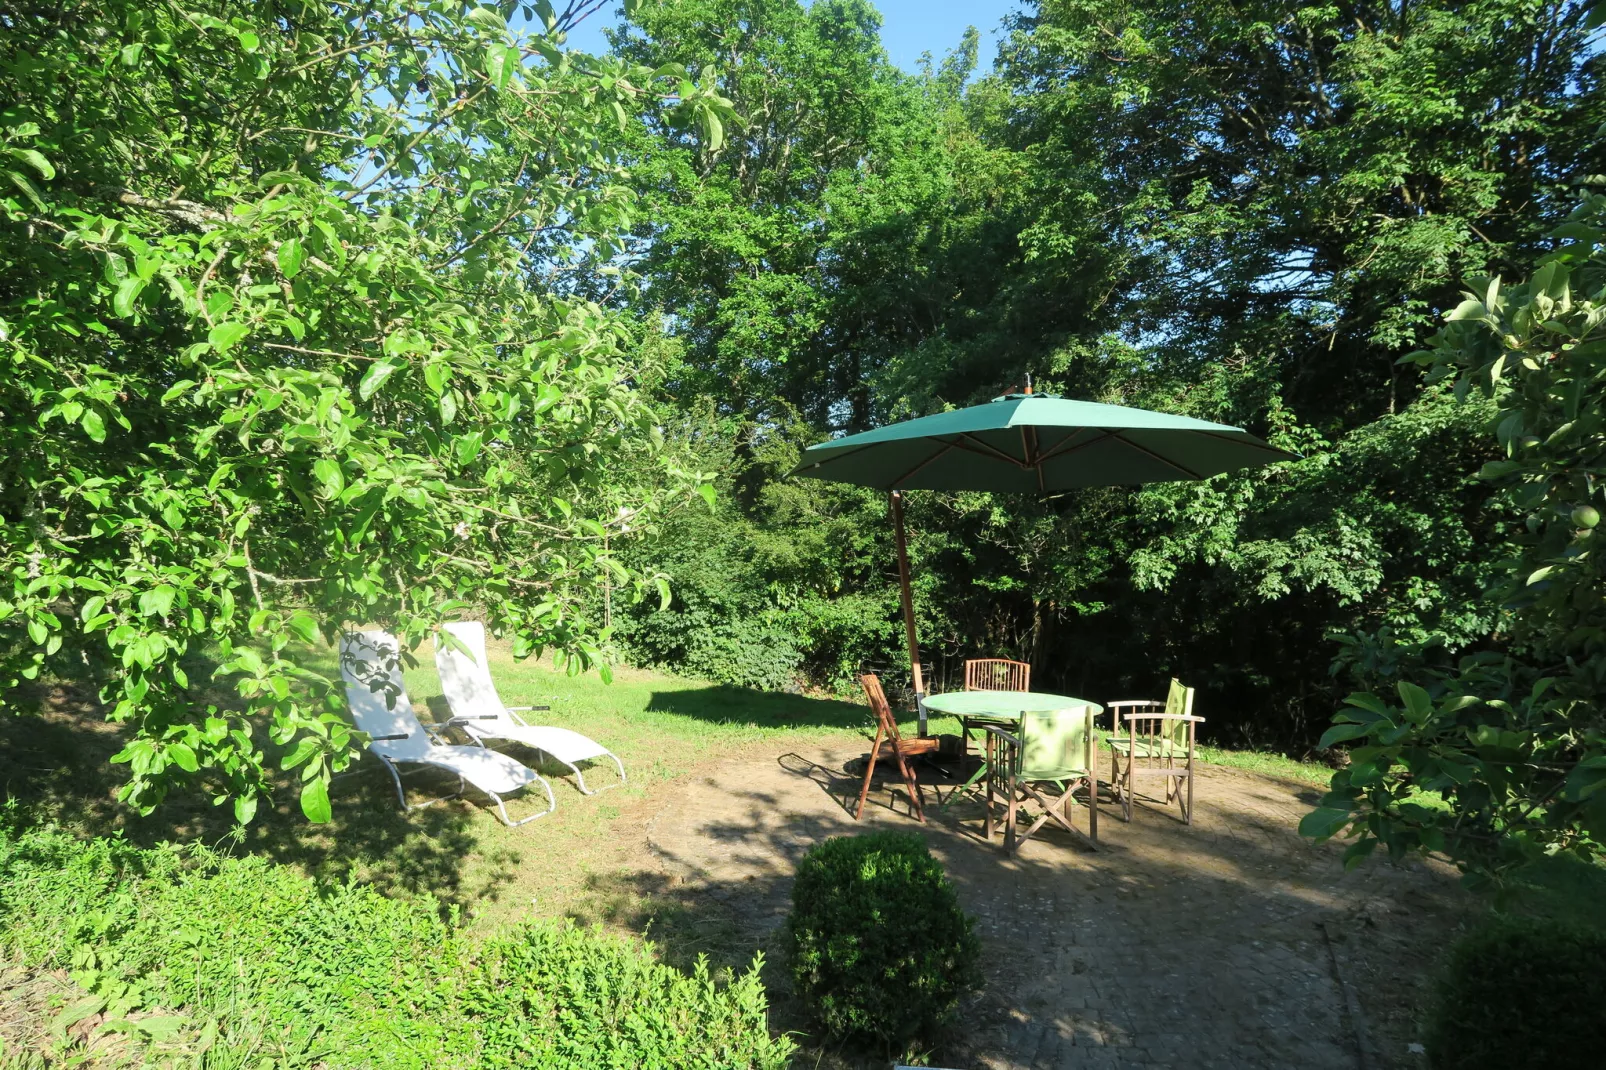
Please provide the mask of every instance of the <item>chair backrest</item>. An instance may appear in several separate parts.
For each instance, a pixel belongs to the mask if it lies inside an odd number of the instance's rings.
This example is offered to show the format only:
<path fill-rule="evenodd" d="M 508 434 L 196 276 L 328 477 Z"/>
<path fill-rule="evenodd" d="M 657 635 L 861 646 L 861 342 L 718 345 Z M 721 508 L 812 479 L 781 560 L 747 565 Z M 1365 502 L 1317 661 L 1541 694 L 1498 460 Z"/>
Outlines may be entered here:
<path fill-rule="evenodd" d="M 1024 692 L 1030 690 L 1030 664 L 1006 659 L 970 659 L 965 662 L 965 690 L 991 690 Z"/>
<path fill-rule="evenodd" d="M 431 750 L 432 742 L 414 713 L 401 675 L 399 645 L 394 637 L 381 629 L 343 635 L 340 644 L 340 665 L 349 705 L 356 728 L 377 739 L 369 747 L 377 753 L 394 760 L 416 759 Z M 379 740 L 385 736 L 405 736 L 401 739 Z"/>
<path fill-rule="evenodd" d="M 891 711 L 878 676 L 874 674 L 862 674 L 859 678 L 866 695 L 868 703 L 885 737 L 896 744 L 900 739 L 897 722 Z"/>
<path fill-rule="evenodd" d="M 1084 705 L 1049 711 L 1023 711 L 1019 731 L 1021 750 L 1017 774 L 1025 779 L 1060 779 L 1067 774 L 1085 773 L 1090 769 L 1092 760 L 1093 722 L 1093 706 Z"/>
<path fill-rule="evenodd" d="M 470 651 L 471 657 L 455 649 L 438 636 L 435 641 L 435 657 L 443 692 L 453 715 L 457 717 L 476 718 L 480 727 L 489 728 L 499 721 L 512 719 L 497 692 L 488 665 L 484 624 L 476 621 L 442 624 L 443 629 Z"/>
<path fill-rule="evenodd" d="M 1165 711 L 1166 715 L 1191 716 L 1194 696 L 1194 689 L 1186 687 L 1174 677 L 1170 682 Z M 1179 720 L 1162 722 L 1171 742 L 1179 748 L 1186 748 L 1189 740 L 1189 722 Z"/>
<path fill-rule="evenodd" d="M 1162 714 L 1151 707 L 1144 711 L 1131 711 L 1117 718 L 1115 727 L 1118 734 L 1127 736 L 1137 754 L 1139 740 L 1145 745 L 1142 751 L 1150 757 L 1161 758 L 1186 755 L 1191 761 L 1195 739 L 1194 725 L 1203 719 L 1192 715 L 1194 691 L 1173 678 Z"/>

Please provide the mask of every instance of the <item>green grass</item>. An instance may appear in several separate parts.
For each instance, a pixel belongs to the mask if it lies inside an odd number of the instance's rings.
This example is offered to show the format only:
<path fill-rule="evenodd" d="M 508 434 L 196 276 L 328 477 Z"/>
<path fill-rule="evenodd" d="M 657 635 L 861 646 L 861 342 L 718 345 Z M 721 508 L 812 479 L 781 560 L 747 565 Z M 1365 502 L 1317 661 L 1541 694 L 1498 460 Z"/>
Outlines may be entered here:
<path fill-rule="evenodd" d="M 489 661 L 502 697 L 510 705 L 545 705 L 538 721 L 583 732 L 613 749 L 626 765 L 630 784 L 589 798 L 579 794 L 561 766 L 544 769 L 558 799 L 557 811 L 518 829 L 501 826 L 489 808 L 455 800 L 408 813 L 398 812 L 389 776 L 370 758 L 333 786 L 334 821 L 314 827 L 301 818 L 290 777 L 248 830 L 233 830 L 226 808 L 213 808 L 198 791 L 178 791 L 150 819 L 134 816 L 111 799 L 122 769 L 104 761 L 119 745 L 118 736 L 89 706 L 57 694 L 43 718 L 0 723 L 0 781 L 42 819 L 89 835 L 121 830 L 135 843 L 152 844 L 165 840 L 233 843 L 233 849 L 295 866 L 311 876 L 369 881 L 386 893 L 430 895 L 462 910 L 472 926 L 486 930 L 531 916 L 570 916 L 639 931 L 650 926 L 680 960 L 724 940 L 710 912 L 692 910 L 669 893 L 647 847 L 645 826 L 686 776 L 713 772 L 723 763 L 864 740 L 872 724 L 863 703 L 759 692 L 622 667 L 607 684 L 592 673 L 570 677 L 547 662 L 517 661 L 493 642 Z M 1203 747 L 1204 761 L 1321 786 L 1331 770 L 1277 755 Z M 447 716 L 430 649 L 405 676 L 410 698 L 425 719 Z M 426 770 L 408 778 L 413 802 L 449 791 L 456 781 Z M 302 651 L 311 666 L 335 674 L 331 650 Z M 531 812 L 538 801 L 516 796 L 508 802 L 515 819 Z M 931 732 L 958 733 L 955 719 L 936 716 Z M 593 787 L 612 782 L 611 768 L 597 767 Z M 724 961 L 733 962 L 751 952 L 732 942 Z"/>
<path fill-rule="evenodd" d="M 1334 770 L 1329 766 L 1319 763 L 1301 761 L 1276 752 L 1237 750 L 1202 745 L 1198 747 L 1198 760 L 1211 764 L 1239 769 L 1263 775 L 1283 778 L 1322 787 L 1329 785 Z"/>

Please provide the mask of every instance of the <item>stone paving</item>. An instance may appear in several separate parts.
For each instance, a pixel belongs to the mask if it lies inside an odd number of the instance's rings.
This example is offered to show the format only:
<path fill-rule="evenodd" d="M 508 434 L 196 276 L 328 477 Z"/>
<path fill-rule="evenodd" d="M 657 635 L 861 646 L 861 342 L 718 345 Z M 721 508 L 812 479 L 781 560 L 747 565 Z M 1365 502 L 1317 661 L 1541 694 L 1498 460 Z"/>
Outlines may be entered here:
<path fill-rule="evenodd" d="M 965 1010 L 954 1040 L 935 1053 L 944 1065 L 989 1068 L 1219 1067 L 1317 1070 L 1416 1065 L 1407 1051 L 1414 1006 L 1440 940 L 1461 915 L 1465 904 L 1447 867 L 1371 862 L 1345 873 L 1333 847 L 1311 845 L 1294 832 L 1317 792 L 1308 786 L 1208 765 L 1199 772 L 1195 824 L 1184 826 L 1177 808 L 1141 799 L 1131 825 L 1120 820 L 1118 806 L 1103 804 L 1097 853 L 1060 832 L 1041 832 L 1012 859 L 980 837 L 980 804 L 963 798 L 943 813 L 926 791 L 927 839 L 955 883 L 964 907 L 978 918 L 984 948 L 986 988 Z M 853 752 L 824 752 L 734 763 L 685 787 L 648 825 L 648 838 L 662 866 L 686 891 L 718 899 L 761 942 L 774 933 L 789 907 L 791 869 L 802 852 L 824 836 L 882 827 L 918 830 L 897 775 L 878 779 L 861 827 L 848 810 L 857 794 Z M 1080 808 L 1074 820 L 1085 830 L 1087 810 Z"/>

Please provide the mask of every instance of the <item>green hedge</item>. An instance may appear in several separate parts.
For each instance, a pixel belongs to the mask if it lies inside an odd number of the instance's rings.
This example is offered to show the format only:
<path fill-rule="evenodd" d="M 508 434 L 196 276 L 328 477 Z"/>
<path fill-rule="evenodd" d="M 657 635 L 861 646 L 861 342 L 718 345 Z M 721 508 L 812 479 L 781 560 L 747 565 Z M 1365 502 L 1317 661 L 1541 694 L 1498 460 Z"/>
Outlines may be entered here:
<path fill-rule="evenodd" d="M 794 886 L 794 905 L 785 934 L 795 993 L 834 1037 L 878 1040 L 897 1050 L 930 1037 L 953 1016 L 961 996 L 978 984 L 979 942 L 946 877 L 920 837 L 911 833 L 882 832 L 828 839 L 812 847 L 800 863 Z"/>
<path fill-rule="evenodd" d="M 108 1006 L 108 1014 L 165 1008 L 199 1032 L 206 1021 L 226 1036 L 233 1025 L 271 1040 L 279 1064 L 378 1067 L 775 1068 L 786 1065 L 794 1045 L 770 1036 L 758 963 L 727 985 L 716 984 L 702 965 L 691 976 L 655 961 L 649 945 L 566 924 L 528 923 L 478 945 L 444 919 L 433 901 L 388 899 L 362 883 L 321 884 L 259 857 L 231 858 L 200 848 L 136 849 L 114 839 L 80 841 L 57 831 L 35 831 L 16 836 L 0 832 L 0 948 L 33 966 L 73 968 L 75 980 Z"/>
<path fill-rule="evenodd" d="M 1553 919 L 1520 919 L 1493 916 L 1455 944 L 1427 1023 L 1426 1046 L 1434 1070 L 1503 1070 L 1510 1067 L 1542 1067 L 1546 1070 L 1583 1070 L 1606 1065 L 1606 934 Z"/>

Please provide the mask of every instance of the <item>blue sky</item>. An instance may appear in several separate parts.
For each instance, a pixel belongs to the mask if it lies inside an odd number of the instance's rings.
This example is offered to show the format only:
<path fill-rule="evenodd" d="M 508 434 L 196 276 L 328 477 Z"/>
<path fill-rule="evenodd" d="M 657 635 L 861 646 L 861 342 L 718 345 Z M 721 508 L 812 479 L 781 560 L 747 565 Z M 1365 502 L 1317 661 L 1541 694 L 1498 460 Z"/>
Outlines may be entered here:
<path fill-rule="evenodd" d="M 1021 6 L 1014 0 L 872 0 L 883 15 L 882 40 L 892 61 L 906 70 L 914 70 L 922 53 L 929 51 L 936 60 L 957 45 L 967 26 L 974 25 L 982 32 L 978 66 L 984 71 L 989 67 L 995 54 L 1000 20 Z M 605 49 L 601 29 L 618 21 L 614 9 L 605 9 L 585 22 L 570 39 L 570 47 L 595 52 Z"/>

